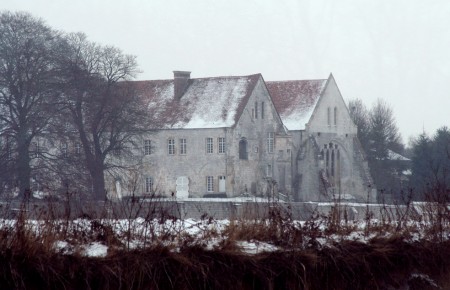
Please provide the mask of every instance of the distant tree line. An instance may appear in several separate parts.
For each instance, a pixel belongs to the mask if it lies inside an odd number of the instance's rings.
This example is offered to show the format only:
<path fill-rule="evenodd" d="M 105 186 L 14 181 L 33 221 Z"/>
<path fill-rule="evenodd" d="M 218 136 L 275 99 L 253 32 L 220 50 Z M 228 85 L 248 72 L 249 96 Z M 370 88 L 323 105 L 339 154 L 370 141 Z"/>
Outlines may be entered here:
<path fill-rule="evenodd" d="M 421 200 L 428 199 L 436 200 L 438 192 L 440 197 L 444 196 L 448 199 L 450 195 L 450 133 L 447 127 L 439 128 L 434 136 L 430 137 L 424 134 L 412 139 L 407 149 L 404 145 L 395 120 L 393 110 L 384 100 L 379 99 L 369 110 L 359 98 L 349 101 L 350 114 L 358 130 L 357 135 L 366 154 L 372 176 L 379 193 L 380 202 L 387 198 L 396 202 L 404 202 L 411 199 Z"/>
<path fill-rule="evenodd" d="M 436 201 L 450 203 L 450 130 L 445 126 L 438 129 L 434 135 L 430 137 L 424 133 L 412 140 L 411 148 L 412 154 L 412 171 L 411 186 L 417 191 L 416 197 L 421 200 L 428 199 Z"/>
<path fill-rule="evenodd" d="M 146 125 L 146 114 L 138 95 L 127 81 L 133 79 L 138 72 L 136 57 L 124 53 L 118 48 L 100 45 L 90 41 L 81 33 L 66 33 L 52 29 L 44 21 L 24 12 L 6 12 L 0 12 L 0 139 L 1 143 L 0 166 L 0 191 L 6 192 L 17 191 L 21 199 L 30 195 L 34 183 L 45 182 L 45 186 L 63 190 L 65 188 L 83 189 L 92 193 L 91 198 L 102 199 L 106 197 L 104 172 L 109 169 L 122 166 L 107 158 L 114 152 L 125 151 L 132 147 L 133 139 Z M 50 180 L 59 180 L 54 184 L 50 184 Z"/>

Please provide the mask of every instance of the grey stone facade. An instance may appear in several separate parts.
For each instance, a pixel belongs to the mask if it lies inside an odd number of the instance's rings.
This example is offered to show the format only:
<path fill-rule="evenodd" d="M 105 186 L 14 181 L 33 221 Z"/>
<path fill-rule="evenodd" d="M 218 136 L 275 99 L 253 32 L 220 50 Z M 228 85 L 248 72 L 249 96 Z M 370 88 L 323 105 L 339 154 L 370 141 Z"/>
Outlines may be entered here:
<path fill-rule="evenodd" d="M 142 94 L 148 97 L 149 114 L 155 117 L 154 127 L 136 143 L 142 143 L 142 148 L 136 148 L 136 155 L 142 155 L 142 161 L 132 174 L 121 172 L 122 176 L 110 177 L 108 191 L 114 196 L 155 193 L 159 195 L 181 197 L 186 194 L 190 197 L 202 197 L 209 194 L 220 194 L 232 197 L 247 193 L 258 196 L 265 196 L 282 192 L 294 201 L 327 201 L 335 199 L 362 201 L 375 201 L 376 197 L 363 153 L 356 136 L 356 130 L 333 76 L 325 80 L 274 82 L 265 82 L 261 75 L 234 77 L 191 79 L 188 72 L 175 72 L 175 80 L 138 82 Z"/>

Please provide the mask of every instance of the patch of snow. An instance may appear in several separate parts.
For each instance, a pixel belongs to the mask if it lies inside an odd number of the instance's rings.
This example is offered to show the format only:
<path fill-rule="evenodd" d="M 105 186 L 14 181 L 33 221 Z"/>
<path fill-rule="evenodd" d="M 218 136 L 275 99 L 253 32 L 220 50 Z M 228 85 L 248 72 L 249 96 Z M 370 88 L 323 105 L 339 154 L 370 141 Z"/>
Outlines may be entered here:
<path fill-rule="evenodd" d="M 271 244 L 263 242 L 257 241 L 248 242 L 246 241 L 240 241 L 236 242 L 237 246 L 241 248 L 245 253 L 250 254 L 256 254 L 264 252 L 273 252 L 279 250 L 279 248 Z"/>
<path fill-rule="evenodd" d="M 259 202 L 263 203 L 272 202 L 274 201 L 271 199 L 256 197 L 231 197 L 229 198 L 177 198 L 178 203 L 179 202 L 186 202 L 190 201 L 201 202 L 250 202 Z M 281 203 L 284 201 L 280 200 L 279 202 Z"/>
<path fill-rule="evenodd" d="M 33 197 L 39 199 L 43 199 L 51 196 L 48 192 L 38 191 L 33 191 Z"/>
<path fill-rule="evenodd" d="M 266 84 L 269 90 L 276 108 L 279 113 L 283 123 L 289 130 L 304 130 L 311 117 L 327 81 L 326 79 L 322 80 L 308 80 L 286 81 L 267 82 Z"/>
<path fill-rule="evenodd" d="M 388 159 L 391 160 L 408 161 L 410 161 L 410 159 L 405 157 L 400 154 L 393 151 L 389 149 L 388 150 Z"/>
<path fill-rule="evenodd" d="M 237 78 L 212 78 L 205 81 L 194 80 L 194 81 L 180 100 L 182 105 L 189 113 L 190 117 L 188 122 L 181 120 L 172 126 L 172 128 L 183 128 L 187 129 L 200 128 L 213 128 L 230 127 L 234 125 L 238 107 L 241 101 L 247 92 L 248 82 L 247 76 Z"/>
<path fill-rule="evenodd" d="M 412 170 L 408 169 L 407 170 L 403 170 L 402 173 L 404 175 L 412 175 Z"/>
<path fill-rule="evenodd" d="M 356 199 L 353 195 L 345 193 L 343 194 L 334 194 L 334 199 L 339 200 L 339 199 L 342 200 L 354 200 Z"/>
<path fill-rule="evenodd" d="M 83 254 L 88 257 L 106 257 L 108 249 L 108 247 L 107 246 L 97 242 L 94 242 L 87 245 L 82 246 L 83 250 Z"/>
<path fill-rule="evenodd" d="M 53 248 L 56 252 L 69 255 L 74 253 L 73 248 L 68 242 L 64 241 L 56 241 L 53 246 Z"/>

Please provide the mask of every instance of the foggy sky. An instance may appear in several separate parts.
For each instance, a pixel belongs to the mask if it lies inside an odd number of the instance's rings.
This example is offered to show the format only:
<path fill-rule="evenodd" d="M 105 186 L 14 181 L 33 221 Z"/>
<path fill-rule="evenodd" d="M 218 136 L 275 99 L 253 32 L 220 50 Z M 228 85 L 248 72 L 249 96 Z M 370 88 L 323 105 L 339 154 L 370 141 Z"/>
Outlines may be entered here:
<path fill-rule="evenodd" d="M 1 0 L 0 10 L 27 11 L 45 20 L 51 27 L 68 32 L 85 32 L 91 41 L 115 46 L 130 54 L 136 55 L 142 72 L 137 79 L 171 79 L 173 70 L 189 70 L 193 78 L 261 73 L 265 80 L 322 79 L 333 73 L 345 100 L 360 98 L 369 107 L 379 98 L 385 99 L 393 108 L 404 141 L 423 132 L 433 134 L 438 127 L 450 125 L 450 1 L 442 0 L 419 1 L 313 0 L 309 1 L 297 0 L 276 1 L 230 0 L 157 0 L 147 1 L 81 0 L 73 1 L 51 0 Z"/>

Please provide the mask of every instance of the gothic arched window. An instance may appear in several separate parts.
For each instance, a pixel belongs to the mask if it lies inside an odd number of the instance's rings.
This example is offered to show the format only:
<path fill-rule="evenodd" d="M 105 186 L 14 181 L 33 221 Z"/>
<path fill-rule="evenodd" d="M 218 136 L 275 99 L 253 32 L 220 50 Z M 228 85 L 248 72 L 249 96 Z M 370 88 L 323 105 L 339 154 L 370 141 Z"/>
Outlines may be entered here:
<path fill-rule="evenodd" d="M 332 150 L 331 157 L 331 176 L 334 176 L 335 174 L 334 169 L 335 171 L 335 155 L 334 150 Z"/>
<path fill-rule="evenodd" d="M 247 146 L 247 140 L 244 138 L 239 141 L 239 159 L 247 160 L 248 159 Z"/>

